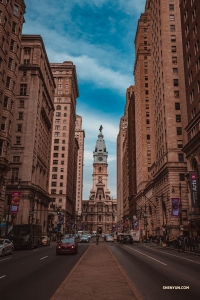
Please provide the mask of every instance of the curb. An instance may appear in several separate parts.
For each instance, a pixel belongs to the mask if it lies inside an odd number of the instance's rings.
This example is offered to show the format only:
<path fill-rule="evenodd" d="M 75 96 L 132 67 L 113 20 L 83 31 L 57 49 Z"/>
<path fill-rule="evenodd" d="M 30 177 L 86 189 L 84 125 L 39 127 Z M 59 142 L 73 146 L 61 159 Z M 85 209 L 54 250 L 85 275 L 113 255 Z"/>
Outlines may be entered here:
<path fill-rule="evenodd" d="M 137 300 L 142 300 L 142 298 L 136 289 L 131 282 L 129 278 L 126 274 L 123 269 L 120 265 L 115 257 L 108 246 L 109 245 L 106 245 L 111 255 L 117 266 L 124 278 L 127 283 L 133 294 L 136 299 Z"/>
<path fill-rule="evenodd" d="M 152 248 L 164 249 L 168 249 L 173 251 L 177 251 L 179 250 L 174 248 L 163 246 L 158 246 L 156 245 Z M 193 252 L 185 250 L 184 253 L 187 253 L 193 255 L 200 256 L 200 253 Z M 179 251 L 182 252 L 184 251 Z"/>
<path fill-rule="evenodd" d="M 91 246 L 91 244 L 87 249 L 83 255 L 76 264 L 64 280 L 56 291 L 50 299 L 50 300 L 54 300 L 58 299 L 58 298 L 66 285 L 81 262 L 85 256 Z"/>

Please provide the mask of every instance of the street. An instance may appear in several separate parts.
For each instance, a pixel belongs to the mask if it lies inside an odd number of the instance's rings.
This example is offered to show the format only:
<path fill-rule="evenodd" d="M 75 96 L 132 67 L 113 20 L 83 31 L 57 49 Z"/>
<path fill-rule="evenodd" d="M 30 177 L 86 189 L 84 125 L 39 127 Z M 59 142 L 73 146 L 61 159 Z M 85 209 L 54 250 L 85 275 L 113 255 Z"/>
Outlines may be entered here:
<path fill-rule="evenodd" d="M 46 246 L 31 250 L 22 250 L 14 251 L 12 256 L 8 256 L 0 257 L 0 300 L 10 300 L 12 299 L 17 300 L 49 300 L 53 294 L 75 265 L 84 253 L 88 247 L 88 244 L 79 244 L 79 253 L 76 255 L 64 255 L 56 256 L 56 242 L 52 242 L 51 246 Z"/>
<path fill-rule="evenodd" d="M 100 239 L 100 245 L 108 246 L 114 260 L 122 267 L 123 271 L 126 275 L 143 300 L 168 300 L 172 300 L 181 297 L 182 300 L 191 299 L 200 299 L 200 292 L 199 288 L 200 284 L 200 256 L 194 255 L 160 247 L 151 243 L 145 244 L 139 243 L 120 245 L 115 241 L 114 243 L 107 243 Z M 76 255 L 64 255 L 58 256 L 55 254 L 56 242 L 52 242 L 51 246 L 42 247 L 32 250 L 22 250 L 14 251 L 12 256 L 8 256 L 0 257 L 0 299 L 7 300 L 23 300 L 27 299 L 34 300 L 49 300 L 51 298 L 73 268 L 81 258 L 91 244 L 95 245 L 93 252 L 96 248 L 96 242 L 92 239 L 89 244 L 85 244 L 79 243 L 79 253 Z M 163 289 L 163 286 L 189 286 L 189 290 L 174 289 L 174 290 Z M 98 269 L 99 275 L 99 285 L 101 282 L 102 275 Z M 105 263 L 103 256 L 101 264 Z M 79 290 L 83 290 L 80 283 Z M 87 262 L 86 264 L 86 275 L 87 273 Z"/>
<path fill-rule="evenodd" d="M 172 300 L 181 297 L 182 300 L 187 299 L 200 299 L 200 256 L 179 252 L 164 248 L 158 247 L 154 244 L 150 243 L 149 244 L 135 243 L 132 245 L 127 244 L 125 245 L 118 245 L 115 241 L 114 245 L 109 244 L 110 249 L 128 276 L 134 286 L 144 300 L 155 300 L 160 299 L 165 300 Z M 189 286 L 189 290 L 173 290 L 163 289 L 163 286 Z"/>

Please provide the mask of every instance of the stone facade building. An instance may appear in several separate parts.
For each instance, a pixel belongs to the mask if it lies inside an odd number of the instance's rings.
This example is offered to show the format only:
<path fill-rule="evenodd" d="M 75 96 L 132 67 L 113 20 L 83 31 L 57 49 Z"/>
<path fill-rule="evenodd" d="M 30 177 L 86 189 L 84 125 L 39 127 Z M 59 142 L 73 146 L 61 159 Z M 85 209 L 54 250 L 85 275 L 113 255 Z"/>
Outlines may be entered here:
<path fill-rule="evenodd" d="M 108 153 L 106 149 L 106 146 L 102 132 L 102 126 L 100 126 L 100 131 L 93 155 L 94 159 L 93 166 L 93 183 L 92 188 L 90 192 L 89 200 L 83 200 L 82 209 L 82 229 L 90 231 L 90 232 L 95 231 L 101 232 L 108 233 L 114 232 L 116 228 L 117 210 L 117 201 L 113 199 L 110 192 L 107 187 L 108 179 L 108 165 L 107 161 Z"/>
<path fill-rule="evenodd" d="M 136 50 L 136 58 L 134 71 L 135 79 L 135 104 L 136 126 L 137 196 L 137 217 L 140 223 L 140 232 L 141 236 L 147 237 L 152 234 L 157 235 L 177 235 L 183 232 L 183 226 L 187 225 L 188 215 L 187 217 L 188 203 L 187 184 L 185 181 L 185 175 L 187 171 L 187 163 L 182 149 L 186 141 L 186 135 L 184 129 L 187 124 L 183 61 L 181 27 L 179 5 L 178 1 L 167 1 L 169 0 L 158 1 L 146 0 L 145 13 L 141 15 L 138 25 L 135 42 Z M 186 226 L 183 233 L 187 234 Z"/>
<path fill-rule="evenodd" d="M 52 133 L 53 114 L 54 112 L 53 99 L 55 86 L 53 77 L 41 35 L 22 35 L 20 62 L 16 90 L 15 107 L 13 111 L 13 120 L 11 146 L 9 155 L 10 167 L 8 174 L 8 181 L 6 181 L 6 193 L 8 200 L 14 191 L 20 193 L 20 198 L 18 212 L 13 220 L 15 224 L 23 224 L 32 223 L 41 224 L 43 232 L 47 232 L 47 221 L 48 207 L 50 200 L 48 192 L 50 165 L 50 157 Z M 10 208 L 6 207 L 6 211 Z"/>
<path fill-rule="evenodd" d="M 84 143 L 85 133 L 83 129 L 82 128 L 82 117 L 77 115 L 76 114 L 76 119 L 75 136 L 78 142 L 79 147 L 78 152 L 77 169 L 77 173 L 76 192 L 76 206 L 75 210 L 76 218 L 76 224 L 79 223 L 81 216 L 82 203 L 83 187 L 83 176 L 84 156 Z"/>
<path fill-rule="evenodd" d="M 192 236 L 193 235 L 200 235 L 200 30 L 199 26 L 200 14 L 200 1 L 196 0 L 188 1 L 183 0 L 180 4 L 181 20 L 182 29 L 183 51 L 184 61 L 185 77 L 187 112 L 187 127 L 186 125 L 187 138 L 183 150 L 186 154 L 188 171 L 187 177 L 190 189 L 189 198 L 189 203 L 188 220 L 189 224 L 188 228 Z"/>
<path fill-rule="evenodd" d="M 51 63 L 51 67 L 56 85 L 54 100 L 54 104 L 55 112 L 53 120 L 53 132 L 51 152 L 50 171 L 49 191 L 52 203 L 50 207 L 52 212 L 48 215 L 51 220 L 51 226 L 58 226 L 57 229 L 67 230 L 71 230 L 75 215 L 75 192 L 76 188 L 75 186 L 76 182 L 74 178 L 76 178 L 76 164 L 74 150 L 75 152 L 75 133 L 76 111 L 76 100 L 79 95 L 76 73 L 76 69 L 72 62 L 66 62 L 60 63 Z M 61 214 L 58 219 L 57 210 L 60 210 Z M 62 226 L 65 222 L 65 228 Z"/>
<path fill-rule="evenodd" d="M 22 32 L 22 27 L 24 22 L 25 6 L 25 2 L 22 0 L 14 0 L 10 1 L 2 0 L 0 3 L 0 35 L 1 39 L 0 46 L 0 122 L 1 126 L 0 131 L 0 218 L 3 218 L 4 214 L 5 190 L 4 186 L 5 186 L 4 182 L 7 178 L 7 173 L 10 169 L 9 164 L 9 155 L 11 143 L 11 134 L 13 126 L 13 113 L 15 105 L 15 98 L 17 90 L 17 80 L 18 68 L 20 60 L 20 47 Z"/>

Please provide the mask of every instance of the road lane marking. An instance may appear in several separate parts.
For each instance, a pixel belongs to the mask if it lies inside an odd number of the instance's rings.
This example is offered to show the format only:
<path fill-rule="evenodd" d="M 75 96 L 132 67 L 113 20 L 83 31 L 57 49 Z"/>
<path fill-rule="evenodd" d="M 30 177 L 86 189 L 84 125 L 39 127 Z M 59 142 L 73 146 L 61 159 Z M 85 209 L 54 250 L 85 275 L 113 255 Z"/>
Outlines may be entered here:
<path fill-rule="evenodd" d="M 198 262 L 185 258 L 175 255 L 171 254 L 161 251 L 158 250 L 151 247 L 147 247 L 146 245 L 146 248 L 148 248 L 158 252 L 166 254 L 170 256 L 172 256 L 182 259 L 187 260 L 194 263 L 199 264 L 200 264 L 200 262 Z"/>
<path fill-rule="evenodd" d="M 3 278 L 7 276 L 5 275 L 4 275 L 0 277 L 1 280 Z"/>
<path fill-rule="evenodd" d="M 7 258 L 0 260 L 1 261 L 7 260 L 12 258 L 10 257 L 11 258 Z"/>
<path fill-rule="evenodd" d="M 128 248 L 141 254 L 148 257 L 148 258 L 152 258 L 151 259 L 156 261 L 166 266 L 168 265 L 154 258 L 143 253 L 128 246 L 125 246 Z"/>
<path fill-rule="evenodd" d="M 48 257 L 49 256 L 46 256 L 40 259 L 41 260 L 42 260 Z"/>
<path fill-rule="evenodd" d="M 36 250 L 32 250 L 34 251 L 38 251 L 40 249 L 34 249 Z"/>

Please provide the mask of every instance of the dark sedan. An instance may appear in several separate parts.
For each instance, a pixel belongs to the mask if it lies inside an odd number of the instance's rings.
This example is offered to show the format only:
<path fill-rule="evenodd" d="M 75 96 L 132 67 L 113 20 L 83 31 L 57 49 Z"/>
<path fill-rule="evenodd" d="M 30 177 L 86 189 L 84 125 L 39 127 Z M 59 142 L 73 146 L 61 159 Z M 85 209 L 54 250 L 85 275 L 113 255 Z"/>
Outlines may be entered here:
<path fill-rule="evenodd" d="M 89 237 L 86 235 L 82 235 L 79 240 L 79 242 L 84 243 L 89 243 Z"/>
<path fill-rule="evenodd" d="M 78 252 L 78 244 L 75 238 L 69 237 L 71 238 L 64 238 L 59 241 L 58 241 L 56 249 L 56 253 L 57 255 L 62 254 L 77 254 Z"/>

